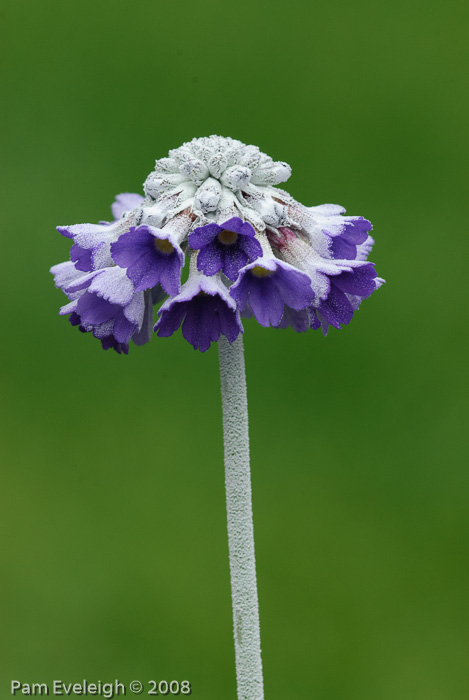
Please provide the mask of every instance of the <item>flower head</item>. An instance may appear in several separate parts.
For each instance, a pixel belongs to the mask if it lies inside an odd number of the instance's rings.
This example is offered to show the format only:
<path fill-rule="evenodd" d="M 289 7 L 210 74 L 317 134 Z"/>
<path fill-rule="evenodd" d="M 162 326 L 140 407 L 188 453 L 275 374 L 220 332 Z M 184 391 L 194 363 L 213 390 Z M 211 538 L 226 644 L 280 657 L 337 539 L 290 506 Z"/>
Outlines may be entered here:
<path fill-rule="evenodd" d="M 292 170 L 285 162 L 275 162 L 257 148 L 229 138 L 214 136 L 194 140 L 169 152 L 169 157 L 160 159 L 144 184 L 144 196 L 127 193 L 118 195 L 112 206 L 114 221 L 58 227 L 59 232 L 72 240 L 71 261 L 52 267 L 56 285 L 70 298 L 60 313 L 70 315 L 70 323 L 100 339 L 104 348 L 126 353 L 130 340 L 142 345 L 151 338 L 154 305 L 165 299 L 154 329 L 159 337 L 169 336 L 181 325 L 183 336 L 197 349 L 204 351 L 223 334 L 232 342 L 242 330 L 240 316 L 254 316 L 262 326 L 291 327 L 298 332 L 320 328 L 327 334 L 329 326 L 348 324 L 361 302 L 383 283 L 367 259 L 373 244 L 370 221 L 358 216 L 344 216 L 346 210 L 334 204 L 305 207 L 276 185 L 288 180 Z M 192 258 L 188 281 L 181 287 L 181 271 L 187 257 Z"/>

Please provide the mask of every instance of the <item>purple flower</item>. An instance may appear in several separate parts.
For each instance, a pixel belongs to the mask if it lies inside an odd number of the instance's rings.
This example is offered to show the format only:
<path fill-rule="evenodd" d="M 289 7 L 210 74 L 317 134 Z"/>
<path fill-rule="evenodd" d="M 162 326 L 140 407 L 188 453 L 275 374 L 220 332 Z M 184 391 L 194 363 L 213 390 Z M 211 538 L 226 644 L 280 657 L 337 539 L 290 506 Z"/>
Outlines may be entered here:
<path fill-rule="evenodd" d="M 342 324 L 347 325 L 351 320 L 354 313 L 358 308 L 362 300 L 369 297 L 383 282 L 382 278 L 377 278 L 373 263 L 365 263 L 347 272 L 342 272 L 338 275 L 329 277 L 330 287 L 326 298 L 320 300 L 316 308 L 311 307 L 311 327 L 315 329 L 322 328 L 325 336 L 330 325 L 340 330 Z"/>
<path fill-rule="evenodd" d="M 328 204 L 312 207 L 303 207 L 295 203 L 289 210 L 290 217 L 300 225 L 312 246 L 316 250 L 323 256 L 338 259 L 357 259 L 357 252 L 360 245 L 365 243 L 369 237 L 368 233 L 372 228 L 371 223 L 365 218 L 358 216 L 343 216 L 345 209 L 338 205 Z M 280 232 L 286 230 L 281 228 Z"/>
<path fill-rule="evenodd" d="M 285 306 L 298 311 L 307 307 L 312 303 L 314 296 L 309 277 L 289 264 L 274 258 L 262 258 L 262 260 L 250 264 L 241 270 L 238 280 L 230 289 L 230 294 L 236 301 L 242 312 L 248 304 L 257 320 L 262 326 L 278 326 L 281 321 Z"/>
<path fill-rule="evenodd" d="M 238 217 L 234 217 L 219 225 L 214 222 L 195 229 L 189 236 L 188 241 L 192 249 L 200 249 L 197 260 L 197 269 L 210 276 L 215 274 L 221 270 L 230 281 L 235 281 L 241 268 L 260 257 L 262 253 L 261 245 L 255 237 L 255 232 L 252 226 Z"/>
<path fill-rule="evenodd" d="M 76 268 L 73 262 L 67 260 L 66 262 L 60 263 L 50 268 L 50 271 L 54 277 L 54 283 L 57 288 L 63 291 L 73 282 L 84 277 L 86 273 Z M 74 298 L 68 293 L 69 299 Z"/>
<path fill-rule="evenodd" d="M 113 264 L 110 253 L 110 246 L 132 222 L 133 218 L 131 210 L 138 206 L 143 200 L 142 195 L 127 193 L 117 195 L 112 207 L 112 211 L 115 221 L 111 223 L 103 222 L 96 224 L 80 224 L 68 226 L 60 226 L 56 229 L 64 236 L 73 240 L 70 256 L 77 269 L 86 272 L 109 266 Z M 125 222 L 119 221 L 123 214 L 127 214 Z"/>
<path fill-rule="evenodd" d="M 101 340 L 104 350 L 112 347 L 118 352 L 127 353 L 129 340 L 133 339 L 136 344 L 143 344 L 150 339 L 152 320 L 152 307 L 151 292 L 135 292 L 132 283 L 125 274 L 125 270 L 119 267 L 114 267 L 92 272 L 78 277 L 64 288 L 65 293 L 73 300 L 59 311 L 60 315 L 71 314 L 70 321 L 73 325 L 78 325 L 83 332 L 92 332 L 93 336 Z"/>
<path fill-rule="evenodd" d="M 117 196 L 112 208 L 114 217 L 122 216 L 121 220 L 113 223 L 83 224 L 58 228 L 62 234 L 74 240 L 71 252 L 71 261 L 54 266 L 51 270 L 56 284 L 69 298 L 69 303 L 60 309 L 60 315 L 68 315 L 71 324 L 101 340 L 103 349 L 113 348 L 116 352 L 127 354 L 130 338 L 139 346 L 150 340 L 153 324 L 153 304 L 161 300 L 165 295 L 159 284 L 147 291 L 135 290 L 124 269 L 115 266 L 110 253 L 111 245 L 125 233 L 138 213 L 127 211 L 139 206 L 144 200 L 140 195 L 126 193 Z"/>
<path fill-rule="evenodd" d="M 119 266 L 127 268 L 127 275 L 134 285 L 136 292 L 155 287 L 159 282 L 167 293 L 173 296 L 180 291 L 180 274 L 181 268 L 184 263 L 184 254 L 172 232 L 146 225 L 142 225 L 136 228 L 132 226 L 128 232 L 123 234 L 116 242 L 111 245 L 111 254 L 113 259 Z"/>
<path fill-rule="evenodd" d="M 366 232 L 369 222 L 359 222 L 357 227 L 363 226 L 363 233 L 349 234 L 356 236 L 355 240 L 366 239 L 357 245 L 356 255 L 360 259 L 334 259 L 320 256 L 307 242 L 298 237 L 288 227 L 280 228 L 274 243 L 282 258 L 301 269 L 309 276 L 314 294 L 314 300 L 309 310 L 313 330 L 320 327 L 326 332 L 330 324 L 339 329 L 342 324 L 348 324 L 360 302 L 378 288 L 382 282 L 376 275 L 373 264 L 364 261 L 371 247 L 371 238 Z M 299 319 L 291 317 L 283 320 L 282 325 L 291 325 L 298 328 Z M 305 322 L 303 317 L 300 327 Z"/>
<path fill-rule="evenodd" d="M 183 286 L 180 293 L 175 297 L 167 300 L 158 311 L 160 317 L 154 328 L 160 338 L 170 336 L 182 325 L 182 333 L 184 337 L 194 348 L 204 352 L 209 348 L 212 342 L 217 342 L 221 334 L 225 335 L 230 342 L 234 341 L 243 329 L 235 303 L 219 276 L 207 277 L 192 269 L 188 280 Z"/>
<path fill-rule="evenodd" d="M 343 230 L 339 234 L 332 236 L 332 240 L 330 249 L 332 257 L 336 259 L 346 259 L 353 260 L 357 258 L 357 246 L 366 242 L 369 237 L 368 233 L 372 228 L 371 223 L 362 217 L 342 217 L 343 225 Z M 322 229 L 327 233 L 327 229 Z"/>
<path fill-rule="evenodd" d="M 66 237 L 71 238 L 74 242 L 71 249 L 70 254 L 72 262 L 74 262 L 77 269 L 86 272 L 99 269 L 113 264 L 110 253 L 110 244 L 119 237 L 119 228 L 117 224 L 79 224 L 69 226 L 60 226 L 56 229 Z"/>

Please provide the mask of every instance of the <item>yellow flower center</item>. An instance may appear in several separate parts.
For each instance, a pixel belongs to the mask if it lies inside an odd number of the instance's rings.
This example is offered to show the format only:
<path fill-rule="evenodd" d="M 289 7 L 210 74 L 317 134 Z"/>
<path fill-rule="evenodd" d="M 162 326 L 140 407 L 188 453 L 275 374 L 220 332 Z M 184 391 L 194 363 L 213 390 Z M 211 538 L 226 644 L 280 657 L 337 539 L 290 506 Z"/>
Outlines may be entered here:
<path fill-rule="evenodd" d="M 223 230 L 218 234 L 218 238 L 220 242 L 226 245 L 232 245 L 236 242 L 238 235 L 236 232 L 225 230 Z"/>
<path fill-rule="evenodd" d="M 155 238 L 155 246 L 157 250 L 163 253 L 168 254 L 172 253 L 175 249 L 168 239 L 163 239 Z"/>
<path fill-rule="evenodd" d="M 263 267 L 259 266 L 256 265 L 256 266 L 252 268 L 251 273 L 255 276 L 261 278 L 269 276 L 275 273 L 274 272 Z"/>

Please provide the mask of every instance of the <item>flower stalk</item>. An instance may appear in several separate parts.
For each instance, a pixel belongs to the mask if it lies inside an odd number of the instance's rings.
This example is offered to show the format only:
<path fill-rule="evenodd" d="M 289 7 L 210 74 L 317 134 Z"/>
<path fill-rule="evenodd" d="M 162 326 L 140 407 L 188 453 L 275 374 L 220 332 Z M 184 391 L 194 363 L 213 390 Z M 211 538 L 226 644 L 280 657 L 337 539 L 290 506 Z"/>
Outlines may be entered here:
<path fill-rule="evenodd" d="M 264 700 L 260 639 L 259 613 L 255 561 L 250 468 L 247 400 L 243 344 L 241 333 L 231 345 L 223 335 L 218 341 L 223 415 L 224 450 L 229 556 L 230 564 L 238 700 Z"/>

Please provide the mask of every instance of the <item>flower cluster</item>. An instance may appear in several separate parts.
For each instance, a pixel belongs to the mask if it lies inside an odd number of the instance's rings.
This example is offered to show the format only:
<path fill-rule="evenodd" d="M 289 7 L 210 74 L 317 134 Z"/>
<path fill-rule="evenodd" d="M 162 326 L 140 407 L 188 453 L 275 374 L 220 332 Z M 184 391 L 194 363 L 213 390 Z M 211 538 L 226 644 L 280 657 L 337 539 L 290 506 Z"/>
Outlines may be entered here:
<path fill-rule="evenodd" d="M 303 206 L 276 185 L 287 180 L 292 170 L 285 162 L 275 162 L 256 148 L 229 138 L 214 136 L 194 140 L 170 152 L 168 157 L 156 161 L 156 167 L 144 184 L 144 195 L 120 194 L 112 206 L 114 221 L 58 227 L 59 232 L 72 240 L 71 260 L 52 267 L 56 284 L 70 299 L 59 314 L 70 315 L 71 324 L 101 340 L 103 348 L 127 354 L 130 340 L 139 345 L 149 341 L 153 330 L 161 337 L 172 335 L 181 325 L 184 338 L 203 353 L 223 334 L 232 343 L 243 329 L 241 318 L 253 316 L 262 326 L 293 327 L 297 332 L 321 328 L 325 335 L 330 325 L 336 328 L 349 323 L 355 310 L 382 282 L 367 258 L 374 242 L 369 234 L 371 223 L 359 216 L 344 216 L 345 210 L 338 205 Z M 189 257 L 189 275 L 181 287 L 181 270 Z M 153 305 L 165 300 L 158 310 L 158 320 L 153 328 Z"/>

